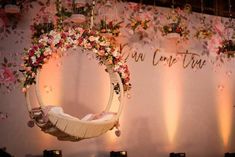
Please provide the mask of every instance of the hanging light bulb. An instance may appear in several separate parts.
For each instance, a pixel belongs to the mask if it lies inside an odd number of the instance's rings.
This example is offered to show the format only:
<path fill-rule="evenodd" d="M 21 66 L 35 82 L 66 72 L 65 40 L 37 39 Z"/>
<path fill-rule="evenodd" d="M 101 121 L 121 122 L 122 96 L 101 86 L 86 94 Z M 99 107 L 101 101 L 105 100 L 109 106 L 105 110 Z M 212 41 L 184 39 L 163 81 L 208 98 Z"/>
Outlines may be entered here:
<path fill-rule="evenodd" d="M 105 4 L 105 6 L 110 7 L 112 7 L 112 3 L 108 0 L 107 0 Z"/>
<path fill-rule="evenodd" d="M 234 27 L 234 25 L 232 19 L 232 7 L 231 0 L 228 0 L 229 5 L 228 3 L 229 7 L 229 27 L 235 30 Z M 234 36 L 235 34 L 235 33 L 233 34 Z"/>
<path fill-rule="evenodd" d="M 204 24 L 205 18 L 205 16 L 203 16 L 204 10 L 203 0 L 201 0 L 201 12 L 200 23 L 203 24 Z"/>
<path fill-rule="evenodd" d="M 17 5 L 15 0 L 12 0 L 11 3 L 12 4 L 9 4 L 5 5 L 4 9 L 5 13 L 16 14 L 20 13 L 20 7 L 18 6 Z"/>
<path fill-rule="evenodd" d="M 231 11 L 232 7 L 231 0 L 228 0 L 229 4 L 229 20 L 233 21 L 232 20 L 232 15 Z"/>
<path fill-rule="evenodd" d="M 172 1 L 172 6 L 173 12 L 175 8 L 174 9 L 175 5 L 175 1 L 173 0 Z"/>
<path fill-rule="evenodd" d="M 184 7 L 184 11 L 187 13 L 191 13 L 192 11 L 192 6 L 188 3 L 186 3 Z"/>
<path fill-rule="evenodd" d="M 73 0 L 74 5 L 77 7 L 84 7 L 86 4 L 86 0 Z"/>

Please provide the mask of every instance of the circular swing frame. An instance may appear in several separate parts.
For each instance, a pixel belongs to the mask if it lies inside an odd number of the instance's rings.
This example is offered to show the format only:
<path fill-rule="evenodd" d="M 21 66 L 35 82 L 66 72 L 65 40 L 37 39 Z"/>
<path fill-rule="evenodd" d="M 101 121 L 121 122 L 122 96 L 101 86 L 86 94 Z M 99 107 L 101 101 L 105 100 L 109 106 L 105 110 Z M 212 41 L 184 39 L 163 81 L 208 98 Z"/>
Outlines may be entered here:
<path fill-rule="evenodd" d="M 22 70 L 25 77 L 24 86 L 23 90 L 25 93 L 27 105 L 31 120 L 37 124 L 43 131 L 57 137 L 59 140 L 74 141 L 96 137 L 101 135 L 118 125 L 118 121 L 123 107 L 123 102 L 124 92 L 130 90 L 129 75 L 129 71 L 127 66 L 121 58 L 121 54 L 119 50 L 109 43 L 108 40 L 101 36 L 96 32 L 79 28 L 71 29 L 61 32 L 52 31 L 48 34 L 43 35 L 40 39 L 38 43 L 26 51 L 24 59 L 24 70 Z M 104 121 L 85 121 L 69 115 L 64 116 L 56 113 L 51 110 L 47 113 L 45 112 L 46 106 L 41 97 L 39 90 L 39 84 L 40 70 L 45 63 L 56 53 L 65 51 L 70 48 L 75 48 L 77 47 L 82 47 L 87 50 L 91 50 L 95 55 L 100 64 L 104 64 L 110 77 L 110 95 L 108 103 L 104 111 L 109 112 L 112 105 L 118 102 L 119 104 L 118 110 L 114 116 L 110 120 Z M 31 105 L 28 87 L 29 88 L 33 84 L 37 84 L 35 86 L 36 96 L 40 106 L 40 108 L 35 109 L 40 112 L 36 114 L 41 116 L 42 123 L 35 118 L 34 110 Z M 118 98 L 114 102 L 114 97 Z M 53 37 L 54 40 L 49 40 Z"/>

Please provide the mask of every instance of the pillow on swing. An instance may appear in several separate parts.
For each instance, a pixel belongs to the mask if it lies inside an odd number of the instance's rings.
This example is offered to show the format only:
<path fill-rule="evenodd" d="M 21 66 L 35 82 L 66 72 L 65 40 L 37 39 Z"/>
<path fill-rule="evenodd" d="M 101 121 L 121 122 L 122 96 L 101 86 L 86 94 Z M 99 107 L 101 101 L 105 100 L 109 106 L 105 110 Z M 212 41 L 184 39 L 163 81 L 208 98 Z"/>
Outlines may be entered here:
<path fill-rule="evenodd" d="M 100 122 L 104 121 L 107 121 L 112 119 L 116 114 L 115 112 L 102 112 L 99 114 L 88 114 L 80 120 L 89 121 L 96 121 L 94 122 L 102 121 Z"/>
<path fill-rule="evenodd" d="M 49 114 L 52 113 L 59 116 L 70 119 L 74 120 L 78 120 L 79 119 L 75 117 L 65 113 L 64 112 L 62 107 L 54 106 L 53 107 L 52 106 L 48 112 Z"/>

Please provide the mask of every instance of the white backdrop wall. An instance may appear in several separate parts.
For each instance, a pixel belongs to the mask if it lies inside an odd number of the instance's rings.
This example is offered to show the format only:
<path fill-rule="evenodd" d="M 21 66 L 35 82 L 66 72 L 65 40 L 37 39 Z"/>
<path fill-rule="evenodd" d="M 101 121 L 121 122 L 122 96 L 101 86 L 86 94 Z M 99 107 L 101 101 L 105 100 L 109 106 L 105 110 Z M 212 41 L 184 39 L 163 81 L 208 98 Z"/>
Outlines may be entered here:
<path fill-rule="evenodd" d="M 15 90 L 8 94 L 0 94 L 0 111 L 8 113 L 9 117 L 5 120 L 0 120 L 0 147 L 7 147 L 8 152 L 12 153 L 15 157 L 20 157 L 34 155 L 40 155 L 44 149 L 62 149 L 64 157 L 98 157 L 109 156 L 109 151 L 116 150 L 127 150 L 129 157 L 164 157 L 168 156 L 170 152 L 185 152 L 188 157 L 222 157 L 226 151 L 235 152 L 235 114 L 234 116 L 235 73 L 234 69 L 235 65 L 234 59 L 219 66 L 211 65 L 210 59 L 214 60 L 214 56 L 209 57 L 201 56 L 196 58 L 206 60 L 206 64 L 202 69 L 182 68 L 182 58 L 175 55 L 176 48 L 172 42 L 165 39 L 158 32 L 155 38 L 146 44 L 142 41 L 131 39 L 123 39 L 131 45 L 129 48 L 125 48 L 125 57 L 130 54 L 127 61 L 131 74 L 131 82 L 133 87 L 130 93 L 131 97 L 126 99 L 125 106 L 120 121 L 122 134 L 121 137 L 115 137 L 113 130 L 102 136 L 94 139 L 86 140 L 79 142 L 62 142 L 51 136 L 43 133 L 38 127 L 31 128 L 27 127 L 28 116 L 23 95 L 20 90 Z M 81 54 L 79 49 L 78 49 L 70 55 L 58 60 L 53 60 L 48 63 L 42 71 L 40 82 L 41 91 L 44 99 L 48 104 L 62 106 L 66 112 L 75 116 L 81 117 L 88 113 L 94 113 L 102 111 L 108 99 L 109 89 L 109 79 L 103 67 L 98 66 L 96 61 L 85 54 Z M 1 57 L 18 52 L 22 51 L 24 47 L 30 47 L 30 39 L 29 24 L 36 10 L 30 12 L 28 16 L 23 19 L 18 28 L 25 31 L 23 43 L 19 44 L 14 44 L 13 40 L 17 37 L 13 35 L 0 42 Z M 185 52 L 186 48 L 190 52 L 199 54 L 203 51 L 200 41 L 192 38 L 188 43 L 184 43 L 176 50 Z M 165 63 L 160 63 L 156 66 L 152 65 L 154 53 L 157 48 L 161 50 L 155 55 L 156 59 L 162 56 L 172 56 L 177 58 L 178 62 L 170 67 Z M 145 56 L 144 60 L 136 62 L 133 53 L 141 54 Z M 194 13 L 190 18 L 192 22 L 197 19 Z M 167 9 L 158 8 L 163 11 L 170 11 Z M 212 19 L 217 17 L 207 16 Z M 35 101 L 33 95 L 31 100 Z"/>

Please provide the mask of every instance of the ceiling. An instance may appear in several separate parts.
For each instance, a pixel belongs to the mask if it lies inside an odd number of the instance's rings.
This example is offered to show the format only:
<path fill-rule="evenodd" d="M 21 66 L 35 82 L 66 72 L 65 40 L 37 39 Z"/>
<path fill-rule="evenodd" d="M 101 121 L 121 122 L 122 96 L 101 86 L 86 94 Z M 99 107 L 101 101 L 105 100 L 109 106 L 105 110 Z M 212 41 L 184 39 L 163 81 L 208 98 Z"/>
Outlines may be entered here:
<path fill-rule="evenodd" d="M 178 7 L 182 8 L 186 5 L 184 4 L 190 4 L 192 7 L 192 11 L 201 13 L 202 12 L 201 2 L 203 2 L 203 13 L 213 15 L 226 17 L 230 17 L 235 18 L 235 0 L 230 0 L 231 8 L 231 15 L 229 12 L 229 0 L 125 0 L 129 2 L 143 3 L 141 4 L 154 5 L 164 7 L 168 7 L 168 8 L 172 7 L 173 1 L 174 3 L 174 7 Z"/>

